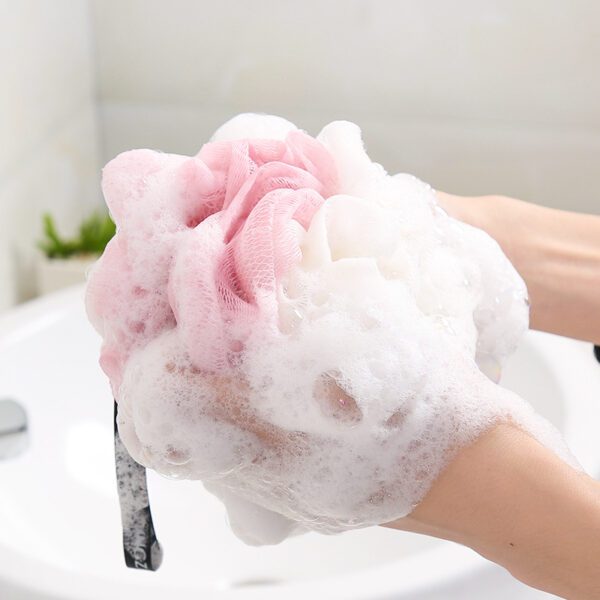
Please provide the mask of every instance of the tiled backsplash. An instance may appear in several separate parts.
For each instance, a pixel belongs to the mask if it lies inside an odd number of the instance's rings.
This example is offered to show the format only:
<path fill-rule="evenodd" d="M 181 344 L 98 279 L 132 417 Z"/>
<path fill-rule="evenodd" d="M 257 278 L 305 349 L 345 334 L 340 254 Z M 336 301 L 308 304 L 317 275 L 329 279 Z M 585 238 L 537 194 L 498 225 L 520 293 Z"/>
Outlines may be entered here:
<path fill-rule="evenodd" d="M 346 117 L 354 120 L 361 125 L 366 146 L 371 158 L 380 162 L 391 172 L 408 172 L 417 175 L 438 189 L 468 195 L 495 193 L 511 195 L 550 206 L 600 214 L 600 194 L 595 191 L 597 174 L 600 167 L 600 134 L 578 128 L 523 127 L 504 125 L 494 122 L 479 122 L 446 119 L 432 120 L 370 117 L 345 113 Z M 138 104 L 134 105 L 103 102 L 101 109 L 101 121 L 104 134 L 104 159 L 108 160 L 123 150 L 133 147 L 149 147 L 169 152 L 194 154 L 220 124 L 236 112 L 225 107 L 204 109 L 183 106 Z M 334 110 L 312 113 L 290 110 L 279 113 L 315 135 L 325 123 L 339 117 Z"/>
<path fill-rule="evenodd" d="M 68 230 L 98 198 L 98 167 L 123 149 L 142 146 L 192 154 L 222 121 L 240 111 L 277 112 L 315 134 L 327 121 L 344 117 L 361 124 L 369 153 L 391 171 L 410 171 L 441 189 L 466 194 L 503 193 L 554 206 L 600 213 L 597 175 L 600 160 L 600 38 L 597 34 L 600 5 L 592 0 L 504 0 L 422 0 L 266 0 L 244 1 L 165 0 L 25 0 L 6 5 L 0 21 L 0 48 L 6 70 L 0 102 L 0 130 L 7 143 L 0 144 L 0 309 L 31 293 L 31 268 L 43 210 L 51 210 Z"/>
<path fill-rule="evenodd" d="M 49 210 L 54 216 L 61 232 L 72 233 L 83 216 L 99 203 L 98 154 L 96 150 L 96 114 L 91 104 L 87 102 L 47 139 L 29 151 L 27 157 L 4 181 L 0 190 L 0 203 L 8 232 L 0 238 L 0 245 L 8 244 L 9 264 L 11 272 L 8 302 L 31 297 L 35 294 L 35 269 L 38 257 L 36 242 L 41 238 L 42 214 Z M 5 275 L 0 275 L 3 285 L 6 280 Z"/>
<path fill-rule="evenodd" d="M 2 212 L 0 223 L 0 310 L 34 294 L 34 266 L 37 254 L 35 245 L 41 234 L 41 214 L 50 210 L 66 232 L 73 228 L 85 210 L 98 201 L 98 150 L 97 117 L 93 101 L 93 67 L 89 8 L 86 2 L 71 0 L 24 0 L 5 4 L 0 21 L 0 52 L 2 67 L 2 92 L 0 96 L 0 205 Z"/>
<path fill-rule="evenodd" d="M 225 107 L 237 112 L 252 108 L 280 112 L 310 111 L 369 116 L 377 115 L 379 119 L 423 119 L 490 120 L 525 125 L 600 127 L 600 79 L 598 75 L 600 5 L 592 0 L 456 0 L 303 0 L 206 1 L 192 0 L 93 0 L 96 30 L 100 99 L 108 102 Z"/>
<path fill-rule="evenodd" d="M 223 120 L 240 111 L 277 112 L 315 134 L 329 120 L 346 118 L 361 124 L 369 153 L 391 171 L 411 171 L 441 189 L 466 194 L 503 193 L 554 206 L 600 213 L 600 195 L 594 193 L 600 156 L 600 37 L 597 33 L 600 5 L 592 0 L 503 0 L 461 0 L 457 2 L 400 0 L 275 0 L 200 2 L 196 0 L 93 0 L 97 44 L 99 96 L 105 161 L 126 148 L 142 146 L 192 154 Z"/>

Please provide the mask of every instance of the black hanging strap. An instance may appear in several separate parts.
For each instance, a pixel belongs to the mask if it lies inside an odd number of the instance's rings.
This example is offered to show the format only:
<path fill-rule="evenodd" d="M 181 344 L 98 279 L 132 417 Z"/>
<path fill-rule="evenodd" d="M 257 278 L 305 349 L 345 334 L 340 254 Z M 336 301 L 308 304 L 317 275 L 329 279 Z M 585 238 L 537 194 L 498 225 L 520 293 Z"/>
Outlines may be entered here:
<path fill-rule="evenodd" d="M 156 537 L 152 519 L 147 488 L 146 469 L 132 458 L 120 438 L 117 426 L 117 402 L 114 406 L 114 431 L 115 461 L 117 484 L 121 513 L 123 540 L 123 547 L 126 565 L 130 568 L 155 571 L 160 567 L 162 560 L 162 549 Z"/>

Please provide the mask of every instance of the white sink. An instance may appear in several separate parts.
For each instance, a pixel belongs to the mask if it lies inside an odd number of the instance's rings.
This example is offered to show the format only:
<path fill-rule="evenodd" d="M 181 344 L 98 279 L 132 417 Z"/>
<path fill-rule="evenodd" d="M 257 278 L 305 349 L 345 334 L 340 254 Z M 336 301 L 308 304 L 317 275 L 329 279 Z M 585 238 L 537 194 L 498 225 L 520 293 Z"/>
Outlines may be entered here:
<path fill-rule="evenodd" d="M 506 572 L 459 545 L 377 527 L 330 537 L 313 534 L 295 538 L 275 547 L 253 548 L 242 545 L 228 529 L 223 508 L 199 483 L 166 480 L 150 472 L 149 487 L 155 526 L 164 550 L 164 562 L 158 573 L 131 571 L 124 566 L 113 460 L 112 399 L 106 379 L 97 365 L 99 339 L 85 320 L 80 287 L 30 303 L 0 318 L 0 398 L 12 398 L 24 406 L 29 416 L 29 448 L 20 456 L 0 461 L 0 599 L 5 600 L 128 600 L 288 599 L 378 599 L 445 600 L 471 598 L 551 598 L 515 582 Z M 600 445 L 594 439 L 600 420 L 600 366 L 594 360 L 591 345 L 531 332 L 506 370 L 504 383 L 525 397 L 562 429 L 572 449 L 589 472 L 600 473 Z"/>

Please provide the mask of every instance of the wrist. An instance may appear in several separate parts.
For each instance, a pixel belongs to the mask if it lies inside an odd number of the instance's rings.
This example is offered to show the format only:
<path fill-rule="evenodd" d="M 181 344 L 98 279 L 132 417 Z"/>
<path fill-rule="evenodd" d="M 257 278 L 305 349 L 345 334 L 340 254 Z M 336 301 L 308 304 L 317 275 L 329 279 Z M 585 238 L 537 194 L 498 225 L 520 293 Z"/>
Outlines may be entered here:
<path fill-rule="evenodd" d="M 570 600 L 590 600 L 600 598 L 600 579 L 598 575 L 598 557 L 600 553 L 600 485 L 589 477 L 580 474 L 578 480 L 563 484 L 557 489 L 539 504 L 537 512 L 529 516 L 529 521 L 522 529 L 521 536 L 524 541 L 523 552 L 509 552 L 501 548 L 494 549 L 497 562 L 509 570 L 512 575 L 531 586 Z"/>
<path fill-rule="evenodd" d="M 497 195 L 491 195 L 471 197 L 465 197 L 436 192 L 439 204 L 447 211 L 450 216 L 484 231 L 498 242 L 504 252 L 517 267 L 529 260 L 531 254 L 527 242 L 536 234 L 532 224 L 536 223 L 542 216 L 538 213 L 548 210 L 542 207 L 505 196 Z"/>
<path fill-rule="evenodd" d="M 537 329 L 600 344 L 600 321 L 592 317 L 600 312 L 600 297 L 597 292 L 600 278 L 600 216 L 577 214 L 545 207 L 502 196 L 460 197 L 437 192 L 439 203 L 450 215 L 485 231 L 498 242 L 504 252 L 527 284 L 531 306 L 531 328 Z"/>
<path fill-rule="evenodd" d="M 526 584 L 569 598 L 600 598 L 600 590 L 594 590 L 598 567 L 596 557 L 600 556 L 600 486 L 586 475 L 573 469 L 527 434 L 505 423 L 483 434 L 471 447 L 463 449 L 440 476 L 426 497 L 407 518 L 394 522 L 391 526 L 450 540 L 470 547 L 485 557 L 503 566 Z"/>

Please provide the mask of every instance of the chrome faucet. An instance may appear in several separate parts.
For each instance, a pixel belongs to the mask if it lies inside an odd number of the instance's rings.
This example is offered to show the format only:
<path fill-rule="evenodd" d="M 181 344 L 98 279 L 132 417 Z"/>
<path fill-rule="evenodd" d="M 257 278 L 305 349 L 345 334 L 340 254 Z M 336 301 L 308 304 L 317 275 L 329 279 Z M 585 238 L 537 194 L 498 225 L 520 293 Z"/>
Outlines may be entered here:
<path fill-rule="evenodd" d="M 27 448 L 28 442 L 28 423 L 26 411 L 18 402 L 10 399 L 0 399 L 0 460 L 11 458 L 20 454 Z"/>

